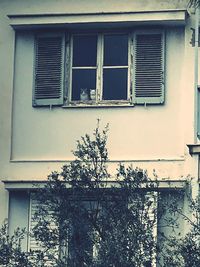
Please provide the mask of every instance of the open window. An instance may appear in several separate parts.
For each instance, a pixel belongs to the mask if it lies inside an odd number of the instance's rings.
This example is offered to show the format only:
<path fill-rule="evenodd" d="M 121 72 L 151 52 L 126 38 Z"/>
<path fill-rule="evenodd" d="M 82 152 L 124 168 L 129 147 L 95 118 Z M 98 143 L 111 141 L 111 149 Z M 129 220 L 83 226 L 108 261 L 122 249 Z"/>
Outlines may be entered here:
<path fill-rule="evenodd" d="M 128 100 L 128 73 L 129 69 L 128 50 L 129 43 L 128 38 L 128 34 L 104 34 L 84 35 L 72 35 L 72 70 L 71 93 L 69 97 L 71 101 L 76 101 L 85 102 L 89 101 L 96 102 L 118 100 Z"/>
<path fill-rule="evenodd" d="M 66 206 L 67 212 L 61 215 L 57 221 L 56 214 L 60 212 L 57 205 L 55 210 L 49 210 L 49 206 L 38 222 L 34 220 L 34 213 L 37 212 L 38 205 L 45 205 L 38 202 L 34 194 L 31 194 L 31 208 L 30 206 L 31 230 L 38 223 L 42 222 L 41 238 L 49 238 L 47 245 L 43 246 L 33 238 L 29 239 L 30 249 L 34 250 L 47 248 L 47 262 L 54 262 L 52 256 L 57 257 L 65 263 L 71 265 L 78 267 L 92 265 L 96 260 L 115 261 L 119 257 L 114 253 L 118 245 L 118 252 L 123 254 L 120 259 L 123 262 L 132 262 L 132 259 L 128 257 L 130 253 L 134 259 L 139 261 L 139 257 L 144 257 L 143 261 L 148 265 L 156 266 L 156 250 L 157 228 L 157 193 L 153 192 L 136 192 L 132 195 L 130 200 L 127 196 L 127 191 L 107 190 L 103 199 L 95 200 L 95 195 L 91 198 L 86 198 L 82 196 L 71 198 Z M 61 218 L 65 219 L 64 226 L 60 228 Z M 48 231 L 44 230 L 47 225 Z M 141 235 L 141 239 L 137 238 Z"/>
<path fill-rule="evenodd" d="M 57 219 L 57 215 L 54 213 L 59 213 L 59 210 L 55 211 L 51 205 L 52 211 L 43 203 L 37 198 L 37 193 L 30 193 L 30 220 L 29 224 L 30 228 L 29 245 L 29 251 L 43 251 L 45 256 L 46 262 L 49 266 L 53 266 L 59 258 L 60 262 L 67 264 L 67 266 L 72 266 L 78 267 L 91 265 L 97 254 L 97 242 L 93 241 L 98 239 L 97 234 L 94 230 L 92 217 L 97 216 L 100 211 L 95 200 L 81 199 L 83 198 L 71 200 L 70 201 L 67 206 L 69 208 L 68 212 L 71 214 L 63 215 L 65 227 L 60 226 L 61 221 Z M 42 227 L 42 232 L 40 232 L 40 227 Z"/>
<path fill-rule="evenodd" d="M 164 54 L 165 42 L 163 30 L 137 30 L 129 32 L 127 30 L 123 32 L 114 32 L 72 33 L 71 35 L 64 33 L 53 33 L 36 35 L 35 42 L 35 60 L 34 83 L 33 106 L 52 105 L 63 105 L 67 106 L 80 105 L 89 106 L 93 105 L 97 106 L 109 104 L 115 104 L 116 105 L 124 103 L 129 104 L 159 104 L 164 103 Z"/>

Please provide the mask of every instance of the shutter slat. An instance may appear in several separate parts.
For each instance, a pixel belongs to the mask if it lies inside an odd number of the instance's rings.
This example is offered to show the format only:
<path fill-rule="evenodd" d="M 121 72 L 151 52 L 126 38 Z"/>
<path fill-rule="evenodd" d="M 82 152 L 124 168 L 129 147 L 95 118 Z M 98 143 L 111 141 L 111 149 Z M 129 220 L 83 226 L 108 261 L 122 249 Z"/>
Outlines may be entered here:
<path fill-rule="evenodd" d="M 164 47 L 163 42 L 163 33 L 159 32 L 160 33 L 137 33 L 135 40 L 135 62 L 134 69 L 135 67 L 134 84 L 133 99 L 134 103 L 140 103 L 138 104 L 149 103 L 154 104 L 158 103 L 162 103 L 164 100 L 163 70 L 164 63 L 163 52 Z"/>
<path fill-rule="evenodd" d="M 64 46 L 63 35 L 61 34 L 59 35 L 45 36 L 41 36 L 36 38 L 36 44 L 35 67 L 35 81 L 34 100 L 33 102 L 34 106 L 41 105 L 59 105 L 63 104 L 63 77 L 64 55 Z"/>

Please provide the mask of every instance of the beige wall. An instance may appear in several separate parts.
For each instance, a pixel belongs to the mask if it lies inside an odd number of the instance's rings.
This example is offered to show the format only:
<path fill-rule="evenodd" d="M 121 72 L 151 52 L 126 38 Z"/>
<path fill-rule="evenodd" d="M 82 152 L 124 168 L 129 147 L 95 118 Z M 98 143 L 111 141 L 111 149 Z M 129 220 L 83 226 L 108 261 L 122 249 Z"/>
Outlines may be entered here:
<path fill-rule="evenodd" d="M 11 13 L 15 14 L 20 13 L 20 14 L 25 13 L 46 13 L 51 12 L 56 13 L 54 12 L 78 13 L 97 12 L 130 11 L 152 10 L 181 9 L 186 8 L 188 0 L 152 0 L 122 0 L 124 1 L 116 0 L 109 0 L 109 2 L 106 0 L 97 1 L 91 0 L 61 0 L 57 1 L 53 0 L 46 0 L 42 1 L 38 0 L 1 0 L 0 2 L 2 9 L 11 14 Z"/>
<path fill-rule="evenodd" d="M 8 14 L 62 13 L 101 12 L 179 9 L 185 8 L 187 1 L 134 1 L 130 0 L 120 1 L 116 0 L 111 1 L 75 0 L 71 1 L 7 0 L 0 0 L 0 21 L 1 25 L 0 32 L 0 103 L 0 152 L 0 179 L 44 179 L 51 170 L 59 169 L 64 161 L 73 159 L 71 150 L 75 148 L 75 140 L 79 139 L 81 135 L 92 132 L 96 125 L 97 118 L 101 118 L 101 125 L 110 124 L 108 147 L 111 162 L 109 166 L 111 170 L 115 169 L 117 161 L 123 161 L 149 170 L 151 174 L 154 168 L 161 178 L 178 179 L 187 175 L 197 176 L 197 157 L 190 157 L 186 144 L 194 142 L 194 133 L 193 129 L 194 121 L 194 91 L 193 87 L 194 77 L 194 49 L 190 44 L 192 32 L 190 28 L 194 26 L 193 19 L 188 18 L 186 29 L 182 27 L 166 27 L 166 98 L 164 105 L 152 106 L 140 106 L 121 108 L 56 108 L 32 108 L 33 36 L 31 32 L 20 32 L 16 34 L 9 24 Z M 0 198 L 4 212 L 1 217 L 5 217 L 8 203 L 7 193 L 1 186 L 0 191 Z"/>
<path fill-rule="evenodd" d="M 150 106 L 142 106 L 114 108 L 72 108 L 64 109 L 59 107 L 50 108 L 32 108 L 32 101 L 34 40 L 33 35 L 29 33 L 17 33 L 16 44 L 15 73 L 14 86 L 13 109 L 13 119 L 12 160 L 72 160 L 71 150 L 74 148 L 75 142 L 81 135 L 87 132 L 91 132 L 95 127 L 97 118 L 101 118 L 102 124 L 110 123 L 109 142 L 110 160 L 157 159 L 179 158 L 184 156 L 183 131 L 183 126 L 181 123 L 181 101 L 182 95 L 181 78 L 183 69 L 184 49 L 184 33 L 182 29 L 167 29 L 166 34 L 166 100 L 164 105 Z"/>
<path fill-rule="evenodd" d="M 188 111 L 183 107 L 182 103 L 184 96 L 187 91 L 183 84 L 185 47 L 184 42 L 184 30 L 180 27 L 170 27 L 166 29 L 166 71 L 165 75 L 166 93 L 164 105 L 153 105 L 129 107 L 97 108 L 69 108 L 53 107 L 52 109 L 46 108 L 32 108 L 32 94 L 34 51 L 34 38 L 32 33 L 28 32 L 20 32 L 16 34 L 14 87 L 13 102 L 12 145 L 12 152 L 11 159 L 14 166 L 16 161 L 27 162 L 42 161 L 73 160 L 71 150 L 75 148 L 75 141 L 82 135 L 86 133 L 91 133 L 95 127 L 97 119 L 101 118 L 101 125 L 103 126 L 109 123 L 110 127 L 108 144 L 110 159 L 112 161 L 140 161 L 145 168 L 144 162 L 149 160 L 155 162 L 156 166 L 158 160 L 165 163 L 165 176 L 169 177 L 173 170 L 168 166 L 172 166 L 175 170 L 174 176 L 184 174 L 183 167 L 186 146 L 184 138 L 185 124 L 182 118 Z M 170 170 L 167 176 L 166 168 Z M 23 167 L 26 168 L 26 162 Z"/>

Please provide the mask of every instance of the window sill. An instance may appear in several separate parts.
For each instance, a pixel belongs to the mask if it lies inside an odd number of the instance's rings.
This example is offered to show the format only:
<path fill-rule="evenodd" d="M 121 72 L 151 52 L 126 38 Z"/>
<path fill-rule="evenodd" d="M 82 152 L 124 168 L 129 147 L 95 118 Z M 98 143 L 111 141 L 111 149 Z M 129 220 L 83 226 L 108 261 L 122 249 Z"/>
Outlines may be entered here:
<path fill-rule="evenodd" d="M 74 101 L 69 103 L 62 106 L 62 108 L 97 108 L 120 107 L 131 107 L 135 106 L 129 101 L 124 100 L 118 101 L 111 100 L 113 101 L 100 101 L 102 102 L 87 101 L 81 102 L 83 101 Z"/>
<path fill-rule="evenodd" d="M 5 189 L 9 190 L 7 191 L 16 190 L 31 190 L 29 189 L 35 190 L 39 188 L 43 188 L 46 184 L 47 181 L 45 180 L 3 180 L 2 182 L 4 183 Z M 180 189 L 184 189 L 187 183 L 187 181 L 185 180 L 172 180 L 168 179 L 170 180 L 158 180 L 158 188 L 162 190 L 163 189 L 176 189 L 174 190 Z M 115 176 L 108 181 L 106 183 L 108 187 L 114 187 L 118 188 L 115 186 L 119 183 L 115 180 Z M 66 181 L 66 187 L 70 187 L 68 183 Z"/>

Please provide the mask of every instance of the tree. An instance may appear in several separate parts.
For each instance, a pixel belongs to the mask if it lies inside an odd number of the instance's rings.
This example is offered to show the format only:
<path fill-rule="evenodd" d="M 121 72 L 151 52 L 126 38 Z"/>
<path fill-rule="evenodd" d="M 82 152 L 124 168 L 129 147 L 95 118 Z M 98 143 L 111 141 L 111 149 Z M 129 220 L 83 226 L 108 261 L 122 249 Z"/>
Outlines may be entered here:
<path fill-rule="evenodd" d="M 35 211 L 30 237 L 31 242 L 37 242 L 37 248 L 25 253 L 21 248 L 21 241 L 26 231 L 18 229 L 13 236 L 9 237 L 7 223 L 0 229 L 0 265 L 8 267 L 20 266 L 27 267 L 62 267 L 66 266 L 71 267 L 115 267 L 119 266 L 128 267 L 146 267 L 155 266 L 156 261 L 160 264 L 158 254 L 160 249 L 157 243 L 156 229 L 158 219 L 167 212 L 178 213 L 176 202 L 164 203 L 158 214 L 157 204 L 161 202 L 160 195 L 158 188 L 159 183 L 156 176 L 152 181 L 144 170 L 120 164 L 116 170 L 116 174 L 113 178 L 109 173 L 107 164 L 108 160 L 107 141 L 108 125 L 101 132 L 99 122 L 91 137 L 87 134 L 77 141 L 77 148 L 73 153 L 75 157 L 73 161 L 63 166 L 60 172 L 53 172 L 49 175 L 44 188 L 36 188 L 32 196 L 32 203 Z M 183 262 L 183 256 L 179 254 L 180 250 L 176 239 L 165 238 L 166 244 L 160 266 L 181 266 L 178 261 Z M 168 226 L 177 227 L 176 218 L 165 218 Z M 174 255 L 170 250 L 173 243 Z M 187 247 L 184 251 L 192 251 Z M 177 258 L 175 263 L 174 258 Z"/>
<path fill-rule="evenodd" d="M 200 198 L 199 194 L 195 200 L 191 198 L 190 194 L 187 194 L 188 201 L 189 205 L 189 214 L 193 216 L 192 218 L 184 213 L 174 205 L 170 208 L 174 213 L 178 214 L 188 223 L 189 229 L 188 233 L 182 237 L 172 236 L 166 239 L 165 238 L 164 249 L 162 254 L 163 260 L 163 266 L 178 267 L 196 267 L 200 266 Z"/>
<path fill-rule="evenodd" d="M 198 8 L 200 4 L 200 1 L 198 0 L 190 0 L 188 4 L 189 8 L 190 7 Z"/>
<path fill-rule="evenodd" d="M 37 241 L 44 256 L 44 265 L 77 267 L 88 266 L 102 267 L 107 266 L 121 266 L 125 267 L 134 266 L 151 266 L 152 261 L 155 261 L 156 249 L 156 240 L 155 231 L 157 207 L 156 206 L 158 196 L 155 192 L 157 185 L 157 181 L 151 181 L 146 172 L 140 169 L 135 169 L 131 166 L 119 165 L 116 175 L 116 179 L 113 180 L 107 169 L 108 153 L 106 146 L 108 125 L 101 132 L 98 124 L 91 138 L 88 133 L 77 142 L 77 149 L 73 152 L 75 159 L 70 163 L 63 166 L 61 173 L 53 172 L 48 176 L 48 180 L 45 186 L 36 193 L 36 198 L 38 202 L 38 210 L 35 215 L 36 226 L 33 229 L 34 237 Z"/>
<path fill-rule="evenodd" d="M 4 221 L 4 222 L 0 229 L 0 266 L 4 267 L 14 267 L 12 266 L 19 267 L 24 266 L 28 267 L 32 267 L 31 263 L 30 263 L 28 258 L 28 254 L 22 251 L 21 246 L 21 241 L 24 237 L 25 231 L 25 229 L 20 230 L 22 229 L 17 228 L 13 235 L 9 237 L 8 229 L 8 225 L 7 221 Z"/>

